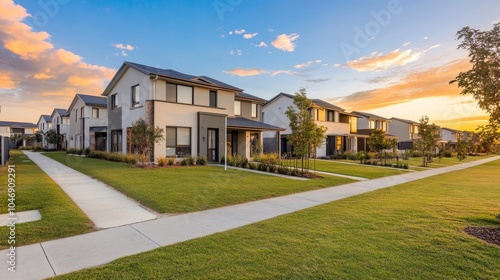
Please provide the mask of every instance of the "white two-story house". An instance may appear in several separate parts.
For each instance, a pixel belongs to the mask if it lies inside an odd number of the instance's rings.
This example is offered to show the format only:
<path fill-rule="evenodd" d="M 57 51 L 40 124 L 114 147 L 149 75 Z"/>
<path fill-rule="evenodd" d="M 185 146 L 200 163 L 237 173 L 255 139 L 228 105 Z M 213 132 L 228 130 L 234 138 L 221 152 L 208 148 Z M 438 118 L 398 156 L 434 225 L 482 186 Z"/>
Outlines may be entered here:
<path fill-rule="evenodd" d="M 316 153 L 316 157 L 323 157 L 342 153 L 345 151 L 357 151 L 357 137 L 355 134 L 357 130 L 357 115 L 346 112 L 344 109 L 319 99 L 311 99 L 313 104 L 310 110 L 311 116 L 315 121 L 317 125 L 325 127 L 327 129 L 325 133 L 326 137 L 322 146 L 317 148 Z M 280 154 L 290 153 L 293 149 L 288 142 L 288 137 L 292 132 L 289 126 L 290 122 L 285 114 L 289 106 L 293 106 L 293 100 L 295 96 L 287 93 L 280 93 L 264 104 L 262 111 L 263 118 L 263 122 L 276 126 L 288 128 L 281 134 L 280 143 Z M 266 133 L 264 142 L 266 151 L 272 151 L 267 147 L 272 147 L 275 145 L 274 140 L 274 135 Z"/>
<path fill-rule="evenodd" d="M 52 127 L 60 137 L 57 149 L 59 150 L 61 149 L 65 150 L 68 146 L 68 137 L 70 133 L 70 116 L 67 110 L 63 109 L 55 108 L 52 113 L 50 117 L 52 121 Z"/>
<path fill-rule="evenodd" d="M 41 115 L 38 120 L 37 124 L 38 130 L 38 132 L 40 132 L 42 136 L 42 142 L 41 144 L 43 148 L 50 149 L 55 148 L 54 144 L 49 144 L 47 140 L 46 134 L 48 131 L 52 129 L 52 120 L 50 116 L 51 115 Z"/>
<path fill-rule="evenodd" d="M 107 101 L 105 97 L 96 96 L 81 94 L 76 94 L 67 111 L 69 115 L 70 129 L 67 137 L 69 144 L 69 148 L 75 148 L 80 149 L 89 148 L 92 150 L 106 150 L 108 116 L 107 107 Z"/>
<path fill-rule="evenodd" d="M 397 139 L 397 136 L 389 134 L 389 124 L 392 120 L 377 115 L 365 112 L 353 111 L 352 113 L 358 116 L 357 125 L 358 149 L 366 152 L 370 150 L 367 141 L 371 134 L 373 130 L 377 129 L 385 132 L 385 137 L 391 139 Z"/>
<path fill-rule="evenodd" d="M 4 121 L 0 121 L 0 165 L 5 165 L 8 159 L 9 155 L 9 150 L 12 148 L 16 148 L 20 146 L 33 146 L 35 141 L 33 140 L 28 140 L 23 137 L 19 139 L 16 143 L 11 143 L 9 137 L 14 134 L 22 136 L 33 136 L 37 131 L 37 125 L 32 123 L 22 122 Z"/>
<path fill-rule="evenodd" d="M 398 137 L 398 150 L 412 150 L 414 147 L 414 142 L 420 138 L 418 134 L 419 132 L 419 123 L 411 120 L 404 119 L 392 117 L 390 120 L 388 132 L 392 135 Z"/>
<path fill-rule="evenodd" d="M 243 93 L 243 90 L 206 76 L 195 76 L 186 74 L 169 69 L 162 69 L 130 62 L 124 62 L 102 94 L 108 99 L 108 151 L 126 153 L 134 153 L 134 145 L 127 136 L 133 123 L 140 118 L 144 119 L 148 125 L 156 126 L 162 129 L 165 139 L 154 145 L 151 160 L 155 160 L 160 157 L 174 157 L 181 158 L 187 155 L 205 155 L 210 162 L 218 162 L 225 153 L 232 154 L 238 154 L 250 158 L 250 145 L 252 138 L 262 139 L 262 132 L 268 130 L 277 131 L 281 129 L 260 122 L 260 107 L 263 100 L 254 96 Z"/>
<path fill-rule="evenodd" d="M 452 148 L 456 149 L 456 145 L 459 139 L 460 139 L 464 138 L 463 131 L 453 129 L 444 127 L 440 128 L 441 143 L 446 144 L 450 144 Z"/>

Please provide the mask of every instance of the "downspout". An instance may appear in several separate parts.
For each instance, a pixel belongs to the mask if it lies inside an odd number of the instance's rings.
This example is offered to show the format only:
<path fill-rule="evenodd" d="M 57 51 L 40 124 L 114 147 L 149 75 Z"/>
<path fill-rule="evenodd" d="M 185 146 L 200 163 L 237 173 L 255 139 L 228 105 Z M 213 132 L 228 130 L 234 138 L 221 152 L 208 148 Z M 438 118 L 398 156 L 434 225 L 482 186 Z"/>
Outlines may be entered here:
<path fill-rule="evenodd" d="M 227 168 L 227 133 L 228 135 L 227 128 L 227 114 L 225 117 L 225 128 L 224 135 L 225 140 L 224 145 L 224 169 L 226 172 Z"/>

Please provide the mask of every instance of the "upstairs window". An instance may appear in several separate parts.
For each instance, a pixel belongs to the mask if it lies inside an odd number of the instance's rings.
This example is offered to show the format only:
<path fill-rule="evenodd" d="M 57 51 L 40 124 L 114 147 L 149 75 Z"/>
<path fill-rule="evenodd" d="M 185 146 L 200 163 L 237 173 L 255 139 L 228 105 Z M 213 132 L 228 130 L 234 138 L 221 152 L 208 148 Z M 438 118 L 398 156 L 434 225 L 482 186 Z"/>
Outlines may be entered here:
<path fill-rule="evenodd" d="M 83 118 L 84 116 L 84 108 L 83 106 L 80 110 L 80 117 Z"/>
<path fill-rule="evenodd" d="M 234 101 L 234 115 L 238 115 L 237 116 L 241 115 L 241 102 L 239 101 Z"/>
<path fill-rule="evenodd" d="M 253 118 L 257 118 L 257 104 L 253 103 L 251 105 L 251 117 Z"/>
<path fill-rule="evenodd" d="M 187 104 L 193 104 L 193 87 L 180 85 L 170 84 L 172 83 L 166 83 L 166 92 L 165 101 L 180 103 Z"/>
<path fill-rule="evenodd" d="M 92 118 L 99 118 L 99 109 L 97 108 L 92 108 Z"/>
<path fill-rule="evenodd" d="M 115 109 L 118 108 L 117 98 L 117 94 L 116 93 L 112 95 L 111 96 L 111 109 Z"/>
<path fill-rule="evenodd" d="M 376 129 L 376 121 L 374 120 L 369 120 L 369 127 L 367 128 L 372 129 Z"/>
<path fill-rule="evenodd" d="M 209 106 L 212 107 L 216 108 L 217 106 L 217 93 L 218 92 L 210 90 L 212 91 L 209 92 Z"/>
<path fill-rule="evenodd" d="M 135 107 L 139 105 L 140 101 L 140 96 L 139 85 L 136 85 L 131 87 L 131 101 L 132 107 Z"/>

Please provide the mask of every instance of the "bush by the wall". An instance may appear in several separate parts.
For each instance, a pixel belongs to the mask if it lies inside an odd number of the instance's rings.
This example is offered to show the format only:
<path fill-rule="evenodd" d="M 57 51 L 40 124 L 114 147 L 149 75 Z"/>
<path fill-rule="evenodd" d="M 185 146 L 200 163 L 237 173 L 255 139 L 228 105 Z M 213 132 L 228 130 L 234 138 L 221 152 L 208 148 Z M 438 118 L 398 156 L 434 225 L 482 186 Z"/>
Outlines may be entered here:
<path fill-rule="evenodd" d="M 196 164 L 199 165 L 207 165 L 208 161 L 206 157 L 204 155 L 200 155 L 197 157 Z"/>

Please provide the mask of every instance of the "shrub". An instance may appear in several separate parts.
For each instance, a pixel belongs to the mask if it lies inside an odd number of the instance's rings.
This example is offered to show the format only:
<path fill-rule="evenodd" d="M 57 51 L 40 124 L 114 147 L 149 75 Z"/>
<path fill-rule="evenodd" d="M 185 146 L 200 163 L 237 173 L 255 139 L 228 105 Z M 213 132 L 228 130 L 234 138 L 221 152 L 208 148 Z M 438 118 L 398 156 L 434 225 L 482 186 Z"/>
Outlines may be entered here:
<path fill-rule="evenodd" d="M 197 158 L 196 164 L 199 165 L 207 165 L 208 161 L 206 157 L 203 155 L 199 155 Z"/>
<path fill-rule="evenodd" d="M 344 160 L 345 159 L 352 160 L 358 160 L 360 156 L 359 153 L 349 151 L 345 151 L 343 155 Z"/>
<path fill-rule="evenodd" d="M 34 147 L 33 151 L 36 152 L 40 152 L 44 150 L 42 147 Z"/>
<path fill-rule="evenodd" d="M 89 155 L 91 151 L 90 148 L 86 147 L 88 148 L 83 149 L 82 152 L 83 155 L 88 156 Z"/>
<path fill-rule="evenodd" d="M 268 167 L 269 172 L 274 173 L 276 172 L 277 168 L 277 166 L 273 164 L 269 164 Z"/>
<path fill-rule="evenodd" d="M 415 150 L 411 151 L 411 157 L 422 157 L 422 152 L 420 151 Z"/>
<path fill-rule="evenodd" d="M 225 160 L 226 162 L 225 157 L 226 156 L 222 156 L 220 160 L 220 164 L 225 164 Z"/>
<path fill-rule="evenodd" d="M 167 159 L 167 163 L 169 166 L 173 166 L 175 162 L 175 158 L 174 157 L 170 157 Z"/>
<path fill-rule="evenodd" d="M 266 163 L 260 162 L 258 165 L 258 170 L 266 172 L 268 171 L 268 165 Z"/>
<path fill-rule="evenodd" d="M 182 159 L 181 164 L 181 165 L 186 166 L 194 165 L 195 161 L 195 157 L 194 159 L 191 155 L 187 155 Z"/>
<path fill-rule="evenodd" d="M 258 164 L 254 163 L 249 162 L 251 163 L 248 164 L 248 168 L 249 168 L 253 170 L 257 170 L 258 168 Z"/>
<path fill-rule="evenodd" d="M 278 173 L 281 174 L 288 174 L 289 170 L 289 169 L 281 164 L 278 168 Z"/>
<path fill-rule="evenodd" d="M 452 152 L 449 150 L 447 150 L 443 152 L 443 156 L 447 158 L 451 158 L 452 156 Z"/>
<path fill-rule="evenodd" d="M 167 158 L 165 157 L 157 157 L 157 162 L 158 166 L 164 167 L 165 166 L 167 162 Z"/>

